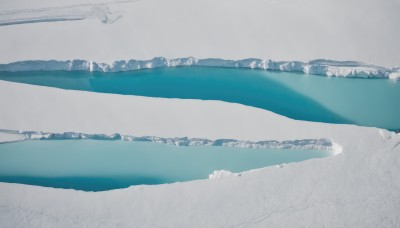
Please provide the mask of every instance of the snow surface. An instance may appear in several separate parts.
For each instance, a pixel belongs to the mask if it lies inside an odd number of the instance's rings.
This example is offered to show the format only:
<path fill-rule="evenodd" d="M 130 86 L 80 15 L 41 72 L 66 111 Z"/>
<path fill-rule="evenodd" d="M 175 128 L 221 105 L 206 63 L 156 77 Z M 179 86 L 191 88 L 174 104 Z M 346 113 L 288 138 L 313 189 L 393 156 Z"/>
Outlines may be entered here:
<path fill-rule="evenodd" d="M 26 135 L 15 133 L 14 133 L 0 132 L 0 145 L 1 143 L 16 142 L 21 141 L 26 139 L 25 136 Z"/>
<path fill-rule="evenodd" d="M 125 189 L 94 193 L 15 184 L 0 183 L 0 220 L 3 227 L 80 227 L 84 226 L 97 227 L 133 226 L 140 227 L 189 227 L 194 225 L 201 227 L 368 227 L 398 227 L 400 219 L 400 181 L 398 160 L 400 156 L 400 135 L 385 130 L 347 125 L 341 125 L 296 121 L 264 110 L 226 102 L 193 100 L 167 99 L 72 91 L 0 81 L 0 129 L 9 129 L 25 131 L 64 132 L 79 132 L 90 134 L 156 135 L 163 138 L 180 137 L 218 139 L 233 139 L 249 141 L 276 140 L 280 141 L 313 138 L 323 138 L 330 139 L 343 149 L 342 153 L 332 157 L 288 164 L 235 174 L 217 171 L 207 180 L 152 186 L 137 186 Z"/>
<path fill-rule="evenodd" d="M 64 61 L 58 61 L 54 60 L 46 61 L 22 61 L 6 64 L 0 64 L 0 71 L 8 71 L 12 72 L 19 71 L 53 71 L 57 70 L 76 71 L 92 71 L 109 72 L 128 71 L 153 68 L 166 67 L 191 66 L 234 67 L 280 71 L 297 72 L 311 74 L 339 77 L 377 78 L 388 78 L 394 80 L 400 80 L 400 69 L 396 68 L 391 69 L 357 62 L 347 61 L 315 60 L 305 63 L 298 61 L 280 61 L 278 62 L 270 60 L 253 59 L 234 60 L 214 59 L 197 59 L 193 57 L 170 59 L 160 57 L 149 60 L 127 60 L 115 61 L 110 65 L 106 63 L 99 63 L 91 61 L 80 60 Z"/>
<path fill-rule="evenodd" d="M 5 11 L 0 12 L 0 26 L 30 23 L 51 22 L 59 21 L 78 20 L 82 20 L 86 19 L 95 18 L 99 19 L 102 23 L 112 23 L 119 19 L 121 15 L 115 15 L 111 13 L 109 8 L 105 5 L 99 4 L 82 4 L 78 5 L 72 5 L 64 7 L 52 7 L 44 8 L 28 9 Z"/>
<path fill-rule="evenodd" d="M 400 66 L 400 22 L 398 14 L 400 10 L 400 1 L 396 0 L 251 0 L 145 0 L 138 1 L 94 0 L 34 0 L 2 0 L 0 4 L 0 21 L 6 22 L 11 20 L 3 17 L 11 12 L 16 21 L 26 18 L 63 18 L 67 15 L 75 15 L 86 20 L 46 22 L 0 26 L 0 64 L 26 60 L 50 60 L 54 59 L 64 61 L 77 59 L 112 64 L 115 60 L 150 59 L 160 56 L 168 58 L 180 58 L 190 56 L 198 58 L 244 59 L 251 58 L 306 62 L 313 59 L 354 60 L 389 67 Z M 113 24 L 102 23 L 104 15 L 119 17 Z M 92 7 L 99 8 L 100 16 L 93 16 Z M 26 16 L 21 10 L 35 14 Z"/>
<path fill-rule="evenodd" d="M 229 177 L 234 176 L 238 176 L 242 174 L 236 174 L 231 172 L 227 170 L 217 170 L 215 171 L 209 175 L 209 179 L 216 179 Z"/>
<path fill-rule="evenodd" d="M 0 183 L 0 227 L 157 227 L 364 227 L 400 227 L 400 167 L 398 163 L 400 152 L 400 135 L 375 128 L 295 121 L 265 110 L 217 101 L 166 99 L 72 91 L 0 81 L 0 129 L 27 132 L 45 132 L 60 134 L 75 132 L 90 135 L 103 135 L 156 136 L 160 138 L 197 138 L 210 140 L 229 139 L 254 142 L 275 140 L 281 142 L 290 140 L 329 139 L 341 154 L 332 157 L 282 165 L 242 173 L 238 175 L 218 170 L 210 177 L 215 179 L 154 186 L 138 186 L 125 189 L 94 193 L 14 184 Z M 0 62 L 3 68 L 22 70 L 24 66 L 44 67 L 35 60 L 58 60 L 45 63 L 45 67 L 65 67 L 68 61 L 74 65 L 79 58 L 83 70 L 122 69 L 134 59 L 152 59 L 158 56 L 173 59 L 191 56 L 201 59 L 210 58 L 205 64 L 242 64 L 251 68 L 267 58 L 279 69 L 324 74 L 330 76 L 351 76 L 399 78 L 400 52 L 400 22 L 399 18 L 400 4 L 398 0 L 151 0 L 132 1 L 70 0 L 2 0 L 0 4 Z M 25 139 L 25 134 L 0 133 L 1 142 Z M 311 61 L 313 59 L 350 60 L 374 64 L 361 64 L 353 62 Z"/>

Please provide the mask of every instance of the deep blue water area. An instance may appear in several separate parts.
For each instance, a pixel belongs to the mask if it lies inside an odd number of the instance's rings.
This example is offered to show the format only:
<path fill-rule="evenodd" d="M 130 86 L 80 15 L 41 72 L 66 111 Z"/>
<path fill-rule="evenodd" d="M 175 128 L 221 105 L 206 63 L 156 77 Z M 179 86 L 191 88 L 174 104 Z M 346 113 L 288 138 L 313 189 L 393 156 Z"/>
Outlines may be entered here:
<path fill-rule="evenodd" d="M 73 71 L 0 72 L 0 79 L 4 80 L 75 90 L 155 97 L 190 99 L 217 100 L 233 102 L 265 109 L 294 119 L 320 122 L 352 124 L 377 127 L 393 130 L 400 129 L 400 83 L 383 79 L 359 79 L 333 78 L 294 73 L 234 68 L 202 67 L 179 67 L 175 68 L 162 68 L 112 73 Z"/>

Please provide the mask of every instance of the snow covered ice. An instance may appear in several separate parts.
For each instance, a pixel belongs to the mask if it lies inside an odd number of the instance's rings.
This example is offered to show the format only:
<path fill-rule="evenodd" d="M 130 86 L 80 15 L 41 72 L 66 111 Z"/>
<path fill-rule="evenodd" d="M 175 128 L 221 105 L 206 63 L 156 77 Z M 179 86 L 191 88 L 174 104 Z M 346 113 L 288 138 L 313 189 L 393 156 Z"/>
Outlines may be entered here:
<path fill-rule="evenodd" d="M 236 173 L 226 170 L 215 170 L 208 179 L 179 183 L 149 186 L 144 185 L 102 192 L 88 192 L 0 182 L 0 227 L 113 227 L 117 226 L 154 227 L 372 227 L 399 227 L 400 187 L 400 135 L 383 129 L 350 125 L 309 122 L 290 119 L 262 109 L 222 101 L 171 99 L 77 91 L 0 81 L 0 143 L 17 143 L 24 140 L 89 138 L 107 140 L 143 140 L 183 146 L 218 145 L 241 147 L 308 147 L 330 150 L 334 156 Z M 113 72 L 177 66 L 206 66 L 260 69 L 323 75 L 329 77 L 376 78 L 389 81 L 395 86 L 400 77 L 400 38 L 399 1 L 359 0 L 342 1 L 330 0 L 146 0 L 134 1 L 60 0 L 2 0 L 0 6 L 0 71 L 51 71 L 56 70 Z"/>

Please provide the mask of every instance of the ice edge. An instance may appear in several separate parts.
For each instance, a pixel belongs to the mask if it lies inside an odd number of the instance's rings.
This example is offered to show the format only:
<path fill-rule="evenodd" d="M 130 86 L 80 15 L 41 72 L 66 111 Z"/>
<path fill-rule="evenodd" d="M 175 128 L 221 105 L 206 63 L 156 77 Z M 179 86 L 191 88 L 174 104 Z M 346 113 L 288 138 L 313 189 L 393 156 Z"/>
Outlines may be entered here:
<path fill-rule="evenodd" d="M 192 57 L 170 59 L 162 57 L 157 57 L 150 60 L 124 60 L 116 61 L 110 64 L 84 60 L 70 60 L 66 61 L 48 60 L 33 60 L 21 61 L 5 64 L 0 64 L 0 71 L 16 72 L 19 71 L 54 71 L 58 70 L 69 71 L 111 72 L 131 71 L 135 70 L 156 68 L 165 67 L 194 66 L 222 67 L 235 68 L 246 68 L 290 72 L 294 72 L 317 75 L 324 75 L 330 77 L 376 78 L 385 78 L 395 80 L 400 80 L 400 68 L 388 68 L 352 61 L 339 61 L 319 59 L 307 62 L 295 61 L 282 61 L 264 60 L 253 58 L 238 60 L 229 60 L 214 58 L 199 59 Z"/>
<path fill-rule="evenodd" d="M 272 140 L 256 141 L 258 142 L 230 139 L 218 139 L 214 140 L 199 138 L 177 137 L 171 138 L 167 138 L 152 136 L 140 136 L 122 135 L 117 133 L 113 134 L 91 134 L 71 132 L 55 133 L 28 131 L 0 130 L 3 134 L 16 134 L 22 136 L 20 140 L 47 140 L 80 139 L 109 140 L 138 141 L 146 142 L 163 143 L 168 145 L 181 146 L 225 146 L 241 148 L 268 149 L 298 149 L 311 150 L 311 149 L 328 151 L 333 153 L 335 155 L 341 153 L 342 147 L 329 139 L 310 139 L 288 140 L 282 141 Z M 2 143 L 7 143 L 6 141 Z"/>

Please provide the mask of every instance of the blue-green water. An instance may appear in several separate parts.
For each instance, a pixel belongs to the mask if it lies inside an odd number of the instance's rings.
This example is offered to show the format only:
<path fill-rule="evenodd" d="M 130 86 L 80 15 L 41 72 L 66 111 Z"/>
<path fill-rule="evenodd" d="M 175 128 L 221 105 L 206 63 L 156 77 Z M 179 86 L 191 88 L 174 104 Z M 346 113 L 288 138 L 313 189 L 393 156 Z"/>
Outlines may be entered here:
<path fill-rule="evenodd" d="M 181 67 L 177 68 L 164 68 L 126 72 L 110 73 L 66 71 L 46 72 L 37 71 L 27 72 L 0 72 L 0 79 L 11 81 L 69 89 L 99 92 L 157 97 L 214 100 L 219 100 L 244 104 L 265 109 L 294 119 L 334 123 L 345 123 L 384 128 L 392 130 L 400 128 L 400 83 L 391 80 L 331 78 L 301 74 L 246 69 L 202 67 Z"/>
<path fill-rule="evenodd" d="M 93 140 L 40 140 L 36 141 L 26 141 L 15 143 L 0 144 L 0 182 L 18 183 L 61 188 L 68 188 L 91 191 L 97 191 L 128 187 L 132 185 L 169 183 L 201 179 L 205 179 L 215 170 L 225 169 L 234 172 L 239 172 L 273 165 L 329 156 L 329 152 L 312 150 L 283 150 L 247 149 L 217 146 L 195 146 L 179 147 L 156 143 L 142 142 Z"/>

